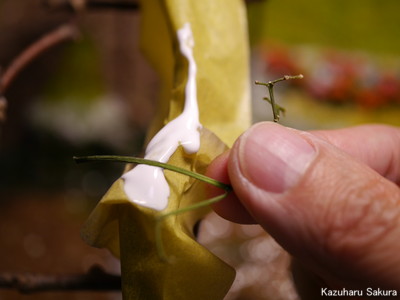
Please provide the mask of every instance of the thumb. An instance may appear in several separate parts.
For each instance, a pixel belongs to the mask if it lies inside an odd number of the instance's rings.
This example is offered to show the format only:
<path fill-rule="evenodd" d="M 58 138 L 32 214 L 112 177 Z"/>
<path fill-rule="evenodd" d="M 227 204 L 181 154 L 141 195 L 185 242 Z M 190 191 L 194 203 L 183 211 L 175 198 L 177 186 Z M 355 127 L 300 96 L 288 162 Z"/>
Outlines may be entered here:
<path fill-rule="evenodd" d="M 228 165 L 229 179 L 238 198 L 249 214 L 261 225 L 290 253 L 307 268 L 334 286 L 341 285 L 353 287 L 365 287 L 370 286 L 400 288 L 400 194 L 398 186 L 381 176 L 369 167 L 321 139 L 309 133 L 297 131 L 272 123 L 261 123 L 251 127 L 236 143 L 229 154 Z"/>

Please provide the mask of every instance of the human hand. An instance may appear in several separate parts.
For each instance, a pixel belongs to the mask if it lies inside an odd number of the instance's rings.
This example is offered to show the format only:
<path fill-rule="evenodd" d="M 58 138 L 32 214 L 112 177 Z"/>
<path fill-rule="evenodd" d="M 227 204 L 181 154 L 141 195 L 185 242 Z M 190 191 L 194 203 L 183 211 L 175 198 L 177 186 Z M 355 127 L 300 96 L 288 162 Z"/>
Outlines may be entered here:
<path fill-rule="evenodd" d="M 235 192 L 214 206 L 215 211 L 226 219 L 240 223 L 258 223 L 290 253 L 301 268 L 323 280 L 322 286 L 355 289 L 375 288 L 400 290 L 400 128 L 379 125 L 366 125 L 345 129 L 326 131 L 302 132 L 273 123 L 266 122 L 254 125 L 239 138 L 230 151 L 220 156 L 210 165 L 207 175 L 232 185 Z M 217 189 L 211 189 L 210 194 L 221 194 Z"/>

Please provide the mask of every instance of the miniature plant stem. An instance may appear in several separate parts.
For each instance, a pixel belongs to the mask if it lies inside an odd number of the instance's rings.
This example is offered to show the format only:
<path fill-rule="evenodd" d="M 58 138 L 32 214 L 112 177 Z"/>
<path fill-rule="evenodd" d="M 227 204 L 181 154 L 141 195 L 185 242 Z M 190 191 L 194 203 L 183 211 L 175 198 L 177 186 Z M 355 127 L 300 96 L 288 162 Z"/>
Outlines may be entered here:
<path fill-rule="evenodd" d="M 93 156 L 72 157 L 78 163 L 93 161 L 104 161 L 123 162 L 128 163 L 143 164 L 157 167 L 168 170 L 185 175 L 189 176 L 215 186 L 230 192 L 232 186 L 225 184 L 210 177 L 178 167 L 169 164 L 147 159 L 135 157 L 128 156 L 106 155 L 95 155 Z"/>
<path fill-rule="evenodd" d="M 225 193 L 209 199 L 205 200 L 183 208 L 172 211 L 168 213 L 162 214 L 156 218 L 155 237 L 157 251 L 159 256 L 162 261 L 166 262 L 170 262 L 166 254 L 163 244 L 161 230 L 161 225 L 163 220 L 171 216 L 180 214 L 197 209 L 211 205 L 220 201 L 228 195 L 229 191 L 225 191 Z"/>
<path fill-rule="evenodd" d="M 168 164 L 142 158 L 125 156 L 103 155 L 97 155 L 93 156 L 72 157 L 78 163 L 94 161 L 107 161 L 131 163 L 148 165 L 158 167 L 175 172 L 189 176 L 215 186 L 224 190 L 225 190 L 225 193 L 209 199 L 166 213 L 162 213 L 156 218 L 155 233 L 155 241 L 158 254 L 161 260 L 165 262 L 170 262 L 165 252 L 162 240 L 161 231 L 161 225 L 163 220 L 169 217 L 211 205 L 225 198 L 232 189 L 231 185 L 225 184 L 207 176 Z"/>
<path fill-rule="evenodd" d="M 263 85 L 267 87 L 268 88 L 269 96 L 271 97 L 264 97 L 263 99 L 268 101 L 271 105 L 273 113 L 273 118 L 274 122 L 278 122 L 280 117 L 280 112 L 285 112 L 285 109 L 280 106 L 275 102 L 273 88 L 276 83 L 287 80 L 294 79 L 302 79 L 304 76 L 301 74 L 297 75 L 291 76 L 290 75 L 286 75 L 281 78 L 271 81 L 264 83 L 257 81 L 255 81 L 255 84 L 259 85 Z"/>

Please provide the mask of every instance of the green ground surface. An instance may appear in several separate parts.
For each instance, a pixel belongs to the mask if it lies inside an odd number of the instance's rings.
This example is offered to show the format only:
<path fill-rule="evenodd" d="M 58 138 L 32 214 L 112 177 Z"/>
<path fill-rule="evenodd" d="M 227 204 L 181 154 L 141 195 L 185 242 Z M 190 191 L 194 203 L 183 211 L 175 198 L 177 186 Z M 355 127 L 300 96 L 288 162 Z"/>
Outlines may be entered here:
<path fill-rule="evenodd" d="M 352 53 L 361 53 L 368 54 L 382 62 L 389 61 L 391 68 L 397 69 L 393 63 L 400 55 L 400 40 L 397 35 L 400 28 L 400 19 L 398 15 L 400 8 L 400 0 L 387 0 L 383 1 L 373 0 L 265 0 L 249 5 L 248 9 L 251 44 L 255 46 L 268 42 L 282 44 L 293 49 L 299 45 L 307 45 L 311 49 L 322 50 L 327 48 Z M 303 129 L 318 128 L 334 128 L 374 122 L 400 126 L 400 105 L 388 106 L 378 109 L 368 110 L 352 105 L 329 105 L 311 98 L 304 93 L 294 93 L 282 95 L 282 103 L 288 110 L 287 117 L 282 119 L 282 123 L 294 127 Z M 380 67 L 388 67 L 386 63 Z M 316 61 L 312 59 L 311 64 Z"/>
<path fill-rule="evenodd" d="M 397 35 L 400 27 L 400 19 L 398 15 L 400 8 L 400 1 L 396 0 L 379 1 L 375 0 L 299 0 L 267 0 L 260 3 L 256 3 L 249 6 L 249 18 L 251 37 L 253 44 L 261 40 L 270 39 L 281 41 L 290 44 L 312 44 L 318 46 L 336 47 L 350 50 L 359 49 L 384 54 L 400 54 L 400 40 Z"/>

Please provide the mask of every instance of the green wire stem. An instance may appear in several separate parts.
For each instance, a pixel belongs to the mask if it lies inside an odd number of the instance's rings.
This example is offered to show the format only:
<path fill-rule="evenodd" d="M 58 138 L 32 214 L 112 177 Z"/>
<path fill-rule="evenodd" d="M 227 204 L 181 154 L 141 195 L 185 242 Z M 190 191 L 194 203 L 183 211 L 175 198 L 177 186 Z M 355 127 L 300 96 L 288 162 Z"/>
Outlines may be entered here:
<path fill-rule="evenodd" d="M 157 167 L 175 172 L 189 176 L 196 179 L 207 183 L 222 189 L 226 191 L 232 191 L 231 185 L 225 184 L 210 177 L 185 169 L 165 163 L 159 162 L 154 160 L 150 160 L 142 158 L 128 156 L 106 155 L 94 155 L 92 156 L 74 156 L 73 158 L 75 162 L 80 163 L 92 161 L 104 161 L 123 162 L 128 163 L 143 164 Z"/>
<path fill-rule="evenodd" d="M 131 163 L 148 165 L 157 167 L 183 174 L 210 184 L 222 189 L 226 192 L 215 197 L 194 204 L 180 209 L 159 215 L 156 219 L 155 232 L 155 241 L 158 255 L 163 262 L 172 263 L 172 259 L 167 257 L 162 240 L 161 225 L 163 220 L 171 216 L 176 215 L 211 205 L 225 198 L 232 189 L 230 185 L 226 184 L 204 175 L 168 164 L 142 158 L 126 156 L 106 155 L 96 155 L 92 156 L 83 156 L 79 157 L 75 156 L 73 158 L 77 163 L 81 163 L 95 161 L 107 161 Z"/>
<path fill-rule="evenodd" d="M 162 221 L 168 217 L 176 215 L 197 209 L 207 206 L 211 205 L 220 201 L 228 195 L 229 191 L 225 191 L 225 193 L 209 199 L 205 200 L 183 208 L 167 213 L 161 215 L 156 218 L 155 235 L 156 246 L 158 254 L 160 258 L 163 262 L 167 262 L 171 263 L 172 261 L 166 254 L 162 240 L 161 225 Z"/>

